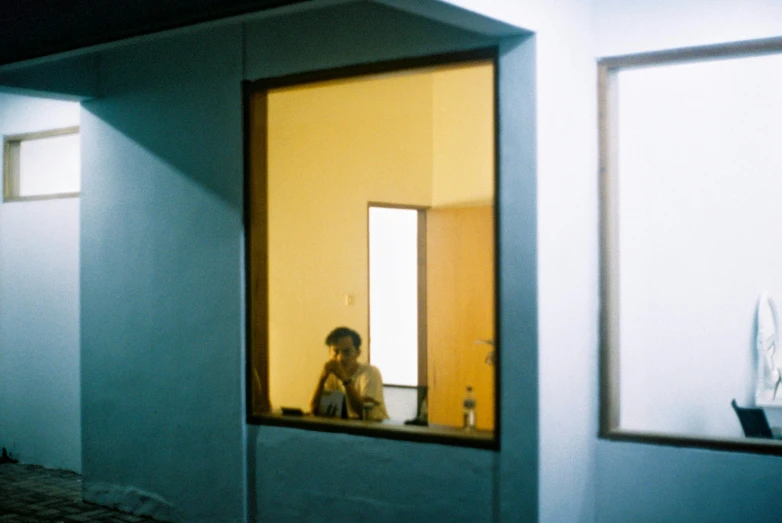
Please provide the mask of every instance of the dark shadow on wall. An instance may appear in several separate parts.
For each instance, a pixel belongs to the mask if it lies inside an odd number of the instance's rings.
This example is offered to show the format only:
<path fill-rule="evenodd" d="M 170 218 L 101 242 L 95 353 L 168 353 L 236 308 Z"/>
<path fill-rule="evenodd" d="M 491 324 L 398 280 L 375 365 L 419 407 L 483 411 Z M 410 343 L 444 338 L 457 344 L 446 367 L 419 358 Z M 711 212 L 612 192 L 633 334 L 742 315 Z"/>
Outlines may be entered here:
<path fill-rule="evenodd" d="M 99 61 L 100 97 L 83 104 L 84 109 L 124 138 L 114 137 L 111 143 L 103 143 L 100 136 L 96 136 L 97 143 L 89 143 L 101 157 L 100 165 L 108 165 L 117 170 L 140 168 L 137 178 L 142 183 L 145 176 L 160 176 L 153 172 L 144 172 L 145 165 L 123 162 L 123 155 L 136 155 L 135 146 L 148 151 L 163 165 L 145 164 L 148 169 L 169 168 L 204 187 L 235 209 L 242 208 L 242 167 L 241 84 L 242 73 L 241 42 L 241 26 L 227 26 L 207 32 L 161 39 L 104 53 Z M 119 141 L 124 141 L 120 149 L 112 149 Z M 88 187 L 94 182 L 101 180 L 87 180 Z"/>
<path fill-rule="evenodd" d="M 153 493 L 175 505 L 188 520 L 242 519 L 244 514 L 244 479 L 242 357 L 243 341 L 242 218 L 241 27 L 225 26 L 158 39 L 102 53 L 99 60 L 100 93 L 96 98 L 84 102 L 81 123 L 83 180 L 81 199 L 81 339 L 83 468 L 86 486 L 106 484 Z"/>

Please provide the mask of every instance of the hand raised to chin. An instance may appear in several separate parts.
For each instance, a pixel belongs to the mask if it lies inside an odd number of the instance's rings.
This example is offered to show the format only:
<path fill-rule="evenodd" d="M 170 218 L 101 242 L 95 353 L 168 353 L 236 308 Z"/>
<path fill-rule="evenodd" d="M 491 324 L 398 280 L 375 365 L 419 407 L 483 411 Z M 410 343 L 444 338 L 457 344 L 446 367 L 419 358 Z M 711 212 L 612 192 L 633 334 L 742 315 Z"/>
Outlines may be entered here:
<path fill-rule="evenodd" d="M 346 373 L 339 362 L 335 360 L 328 360 L 324 366 L 324 371 L 323 369 L 324 377 L 331 373 L 335 375 L 338 379 L 343 380 L 347 379 Z"/>

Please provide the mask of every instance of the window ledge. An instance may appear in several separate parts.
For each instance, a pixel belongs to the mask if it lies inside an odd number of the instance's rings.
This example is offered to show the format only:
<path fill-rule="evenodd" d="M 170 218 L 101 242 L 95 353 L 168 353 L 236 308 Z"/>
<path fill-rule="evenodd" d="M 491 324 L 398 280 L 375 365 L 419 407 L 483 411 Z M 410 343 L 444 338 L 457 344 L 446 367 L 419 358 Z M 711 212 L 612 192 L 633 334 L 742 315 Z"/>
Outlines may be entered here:
<path fill-rule="evenodd" d="M 70 192 L 66 193 L 58 193 L 37 195 L 25 196 L 6 196 L 3 200 L 4 203 L 37 201 L 58 199 L 77 198 L 80 196 L 80 192 Z"/>
<path fill-rule="evenodd" d="M 613 429 L 600 433 L 600 438 L 604 440 L 657 445 L 680 447 L 700 448 L 713 450 L 750 453 L 782 456 L 782 440 L 758 438 L 708 438 L 694 436 Z"/>
<path fill-rule="evenodd" d="M 500 448 L 494 431 L 477 430 L 469 432 L 455 427 L 439 425 L 420 426 L 414 425 L 406 425 L 400 421 L 385 420 L 381 422 L 324 418 L 308 415 L 284 415 L 279 412 L 248 416 L 247 422 L 251 424 L 289 427 L 317 431 L 343 433 L 381 438 L 422 442 L 496 450 Z"/>

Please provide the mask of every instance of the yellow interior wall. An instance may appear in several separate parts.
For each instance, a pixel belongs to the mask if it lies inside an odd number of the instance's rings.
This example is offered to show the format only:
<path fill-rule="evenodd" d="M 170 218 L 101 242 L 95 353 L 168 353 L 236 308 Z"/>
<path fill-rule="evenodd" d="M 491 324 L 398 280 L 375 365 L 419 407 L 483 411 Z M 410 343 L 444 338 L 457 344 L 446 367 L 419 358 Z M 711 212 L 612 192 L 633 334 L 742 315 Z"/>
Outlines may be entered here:
<path fill-rule="evenodd" d="M 325 83 L 270 92 L 268 109 L 269 137 L 268 145 L 269 243 L 270 397 L 273 406 L 308 406 L 317 378 L 328 355 L 323 339 L 334 326 L 349 325 L 366 337 L 368 322 L 367 201 L 427 205 L 431 202 L 432 128 L 432 78 L 428 75 L 391 75 L 379 78 Z M 366 361 L 367 339 L 363 340 L 361 360 Z M 353 296 L 353 305 L 345 305 L 345 294 Z"/>
<path fill-rule="evenodd" d="M 428 206 L 491 203 L 493 196 L 493 66 L 487 65 L 448 68 L 414 74 L 396 74 L 271 90 L 268 97 L 269 372 L 271 407 L 296 406 L 307 409 L 317 378 L 328 355 L 323 339 L 334 326 L 345 325 L 357 329 L 363 338 L 361 361 L 366 361 L 368 314 L 367 202 Z M 352 304 L 346 304 L 345 295 L 352 297 Z"/>
<path fill-rule="evenodd" d="M 439 70 L 433 73 L 433 207 L 479 205 L 492 204 L 494 199 L 494 171 L 493 66 L 489 63 L 478 65 L 473 64 Z"/>

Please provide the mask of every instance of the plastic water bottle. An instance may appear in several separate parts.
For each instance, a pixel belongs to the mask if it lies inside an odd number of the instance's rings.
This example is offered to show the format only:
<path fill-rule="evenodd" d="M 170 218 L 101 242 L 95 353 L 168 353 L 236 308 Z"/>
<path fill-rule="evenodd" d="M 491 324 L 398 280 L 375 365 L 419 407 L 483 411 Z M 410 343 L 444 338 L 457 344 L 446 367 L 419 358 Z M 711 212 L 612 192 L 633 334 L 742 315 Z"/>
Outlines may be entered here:
<path fill-rule="evenodd" d="M 467 431 L 471 431 L 475 429 L 476 423 L 476 400 L 471 386 L 467 386 L 465 396 L 463 402 L 463 429 Z"/>
<path fill-rule="evenodd" d="M 423 399 L 421 403 L 421 405 L 419 411 L 418 419 L 422 421 L 428 421 L 428 413 L 427 400 Z"/>

